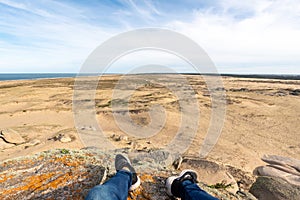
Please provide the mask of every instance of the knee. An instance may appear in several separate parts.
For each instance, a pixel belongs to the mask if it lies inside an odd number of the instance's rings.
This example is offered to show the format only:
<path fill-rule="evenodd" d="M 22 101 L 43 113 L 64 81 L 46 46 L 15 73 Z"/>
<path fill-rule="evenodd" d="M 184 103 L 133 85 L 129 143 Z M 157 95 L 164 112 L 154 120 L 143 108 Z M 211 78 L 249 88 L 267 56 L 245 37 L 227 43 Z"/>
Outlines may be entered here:
<path fill-rule="evenodd" d="M 109 199 L 106 197 L 111 196 L 110 192 L 108 191 L 104 185 L 98 185 L 91 189 L 85 199 L 86 200 L 98 200 Z"/>

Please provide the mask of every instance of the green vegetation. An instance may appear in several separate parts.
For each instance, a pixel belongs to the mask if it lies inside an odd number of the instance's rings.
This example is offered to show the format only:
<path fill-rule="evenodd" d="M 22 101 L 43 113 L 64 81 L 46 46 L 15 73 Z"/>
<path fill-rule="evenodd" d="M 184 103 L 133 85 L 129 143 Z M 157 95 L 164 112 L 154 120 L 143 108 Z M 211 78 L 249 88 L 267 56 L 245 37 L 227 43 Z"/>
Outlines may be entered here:
<path fill-rule="evenodd" d="M 71 152 L 69 150 L 65 149 L 61 149 L 60 153 L 61 152 L 63 154 L 69 154 Z"/>
<path fill-rule="evenodd" d="M 208 187 L 215 189 L 226 189 L 232 187 L 232 184 L 231 183 L 227 184 L 227 183 L 223 181 L 224 182 L 213 184 L 215 185 L 209 185 Z"/>

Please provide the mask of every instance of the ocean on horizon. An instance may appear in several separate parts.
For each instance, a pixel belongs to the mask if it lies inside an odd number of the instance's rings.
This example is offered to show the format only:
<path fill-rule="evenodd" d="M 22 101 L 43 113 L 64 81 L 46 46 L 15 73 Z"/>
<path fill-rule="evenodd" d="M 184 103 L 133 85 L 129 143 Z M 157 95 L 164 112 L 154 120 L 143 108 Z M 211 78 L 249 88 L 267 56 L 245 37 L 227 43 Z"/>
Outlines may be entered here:
<path fill-rule="evenodd" d="M 3 73 L 1 74 L 0 72 L 0 81 L 13 80 L 27 80 L 38 79 L 55 78 L 62 78 L 75 77 L 78 75 L 75 73 Z"/>
<path fill-rule="evenodd" d="M 0 81 L 17 80 L 27 80 L 38 79 L 57 78 L 70 78 L 78 76 L 80 74 L 74 73 L 0 73 Z M 281 74 L 283 75 L 275 74 L 219 74 L 222 76 L 234 77 L 245 78 L 251 78 L 272 79 L 293 80 L 300 80 L 300 75 L 296 74 L 297 75 L 291 75 Z M 191 75 L 195 75 L 197 74 L 189 73 L 184 73 L 182 74 Z M 100 75 L 98 74 L 84 74 L 86 75 L 90 75 L 94 76 L 95 75 Z M 205 74 L 208 75 L 213 75 L 211 74 Z M 106 73 L 109 74 L 111 73 Z"/>

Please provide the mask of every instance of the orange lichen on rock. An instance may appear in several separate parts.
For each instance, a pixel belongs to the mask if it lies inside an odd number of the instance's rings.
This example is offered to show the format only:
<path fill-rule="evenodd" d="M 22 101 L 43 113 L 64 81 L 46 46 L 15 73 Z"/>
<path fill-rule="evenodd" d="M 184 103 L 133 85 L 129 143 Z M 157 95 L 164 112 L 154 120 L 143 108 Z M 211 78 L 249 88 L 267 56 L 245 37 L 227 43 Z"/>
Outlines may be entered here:
<path fill-rule="evenodd" d="M 8 176 L 5 175 L 7 174 L 0 174 L 0 183 L 2 183 L 12 178 L 13 176 L 12 175 Z"/>
<path fill-rule="evenodd" d="M 141 180 L 141 186 L 132 192 L 130 192 L 128 197 L 127 200 L 137 200 L 135 199 L 144 200 L 149 200 L 154 199 L 152 194 L 153 192 L 153 186 L 158 185 L 160 184 L 154 179 L 152 174 L 140 174 L 139 176 Z"/>
<path fill-rule="evenodd" d="M 19 191 L 33 190 L 40 188 L 43 184 L 45 180 L 47 180 L 55 174 L 53 172 L 48 174 L 43 174 L 35 176 L 28 177 L 25 181 L 24 179 L 24 185 L 23 185 L 19 187 L 14 188 L 2 191 L 2 194 L 5 195 L 6 195 L 18 192 Z"/>
<path fill-rule="evenodd" d="M 140 177 L 141 181 L 146 182 L 152 182 L 152 183 L 156 180 L 153 179 L 153 175 L 147 174 L 141 174 Z"/>
<path fill-rule="evenodd" d="M 65 174 L 58 173 L 58 174 L 62 174 L 61 175 L 52 181 L 48 182 L 50 183 L 45 184 L 38 188 L 36 189 L 41 190 L 45 190 L 51 188 L 51 189 L 55 189 L 61 186 L 67 185 L 67 182 L 73 179 L 74 179 L 74 178 L 70 172 L 69 172 Z M 50 176 L 49 178 L 51 178 Z"/>
<path fill-rule="evenodd" d="M 59 150 L 55 150 L 39 154 L 40 155 L 11 160 L 0 163 L 0 199 L 56 199 L 59 197 L 64 197 L 64 199 L 82 199 L 92 187 L 99 183 L 104 173 L 105 168 L 101 166 L 101 161 L 97 161 L 97 163 L 93 157 L 83 157 L 81 153 L 75 151 L 64 156 Z"/>
<path fill-rule="evenodd" d="M 76 167 L 80 165 L 81 164 L 83 163 L 77 160 L 71 159 L 73 158 L 69 155 L 65 155 L 67 156 L 57 157 L 52 161 L 54 162 L 58 162 L 70 167 Z"/>

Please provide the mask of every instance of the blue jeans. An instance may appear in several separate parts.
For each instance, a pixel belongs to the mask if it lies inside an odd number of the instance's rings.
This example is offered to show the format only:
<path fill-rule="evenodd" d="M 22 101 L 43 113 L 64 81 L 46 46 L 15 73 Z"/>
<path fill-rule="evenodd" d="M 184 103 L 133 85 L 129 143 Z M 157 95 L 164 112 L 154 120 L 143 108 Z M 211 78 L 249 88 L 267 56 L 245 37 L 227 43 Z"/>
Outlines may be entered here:
<path fill-rule="evenodd" d="M 128 192 L 129 189 L 132 183 L 132 174 L 133 173 L 121 170 L 117 172 L 115 176 L 110 179 L 102 185 L 98 185 L 91 189 L 85 199 L 88 200 L 127 200 Z"/>
<path fill-rule="evenodd" d="M 189 180 L 185 180 L 187 181 L 183 181 L 180 187 L 180 196 L 182 200 L 218 200 L 218 199 L 205 192 L 205 191 L 200 188 L 199 187 L 198 185 L 194 183 Z"/>
<path fill-rule="evenodd" d="M 89 200 L 126 200 L 128 195 L 128 191 L 132 183 L 132 175 L 131 173 L 126 171 L 121 170 L 117 172 L 117 174 L 102 185 L 98 185 L 91 189 L 86 198 L 84 199 Z M 213 197 L 198 187 L 198 185 L 188 180 L 187 180 L 183 182 L 182 183 L 180 189 L 180 197 L 184 200 L 218 200 L 217 198 Z"/>

